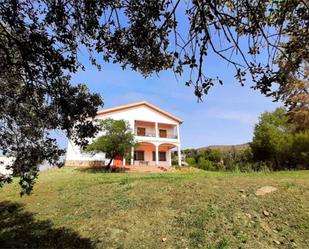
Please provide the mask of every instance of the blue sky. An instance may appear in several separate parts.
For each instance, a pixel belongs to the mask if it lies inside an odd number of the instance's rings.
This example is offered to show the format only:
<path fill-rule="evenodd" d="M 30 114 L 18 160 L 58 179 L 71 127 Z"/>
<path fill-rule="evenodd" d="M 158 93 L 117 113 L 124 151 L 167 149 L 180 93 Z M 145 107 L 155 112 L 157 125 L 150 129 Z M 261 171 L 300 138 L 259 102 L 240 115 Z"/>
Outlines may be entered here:
<path fill-rule="evenodd" d="M 260 114 L 265 111 L 272 111 L 281 104 L 279 103 L 273 103 L 271 98 L 267 98 L 258 92 L 252 89 L 250 81 L 243 87 L 234 79 L 235 71 L 228 65 L 211 52 L 204 63 L 203 71 L 207 76 L 214 77 L 219 76 L 224 82 L 224 86 L 218 85 L 213 87 L 203 101 L 198 103 L 192 88 L 185 86 L 185 81 L 189 79 L 188 72 L 184 72 L 182 77 L 177 80 L 171 70 L 162 72 L 147 78 L 142 77 L 140 74 L 129 69 L 122 70 L 120 66 L 116 64 L 103 64 L 102 71 L 99 71 L 90 64 L 86 54 L 81 52 L 80 57 L 81 61 L 86 67 L 86 71 L 81 71 L 75 74 L 72 79 L 73 84 L 84 83 L 89 87 L 92 92 L 96 92 L 101 94 L 104 100 L 104 108 L 108 108 L 138 101 L 147 101 L 159 107 L 184 120 L 181 130 L 182 148 L 196 148 L 211 145 L 236 144 L 245 143 L 251 141 L 253 133 L 254 125 L 257 121 Z M 179 24 L 182 33 L 187 29 L 187 24 L 180 12 Z M 66 146 L 66 138 L 60 134 L 58 134 L 60 144 L 62 147 Z M 179 12 L 184 11 L 185 6 L 181 6 Z M 266 59 L 261 52 L 261 60 Z M 241 43 L 247 44 L 245 38 Z"/>
<path fill-rule="evenodd" d="M 119 65 L 108 64 L 104 64 L 102 71 L 99 71 L 94 67 L 84 58 L 86 69 L 75 74 L 72 79 L 73 84 L 82 83 L 86 83 L 92 92 L 96 92 L 101 94 L 104 100 L 104 108 L 108 108 L 116 106 L 144 100 L 149 102 L 163 109 L 184 120 L 181 130 L 182 148 L 196 148 L 209 145 L 220 144 L 238 144 L 251 141 L 253 132 L 254 124 L 256 123 L 261 112 L 274 110 L 280 103 L 273 103 L 271 98 L 267 98 L 258 92 L 250 88 L 250 81 L 242 88 L 234 78 L 234 72 L 226 63 L 219 60 L 215 57 L 211 56 L 206 64 L 206 70 L 211 74 L 221 76 L 224 81 L 224 86 L 217 85 L 212 88 L 208 96 L 205 96 L 203 102 L 198 103 L 191 87 L 185 86 L 184 82 L 188 79 L 188 75 L 184 73 L 183 77 L 176 79 L 172 71 L 165 71 L 147 78 L 142 77 L 140 74 L 129 69 L 122 70 Z M 66 140 L 63 136 L 59 141 L 62 146 L 66 146 Z"/>

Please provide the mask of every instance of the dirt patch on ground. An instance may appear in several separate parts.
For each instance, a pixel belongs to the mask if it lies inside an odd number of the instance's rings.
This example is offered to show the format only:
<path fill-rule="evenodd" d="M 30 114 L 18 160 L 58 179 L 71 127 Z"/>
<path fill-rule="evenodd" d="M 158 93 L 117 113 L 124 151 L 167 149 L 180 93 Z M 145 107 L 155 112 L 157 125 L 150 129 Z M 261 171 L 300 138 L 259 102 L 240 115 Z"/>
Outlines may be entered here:
<path fill-rule="evenodd" d="M 264 195 L 271 194 L 273 192 L 277 191 L 277 188 L 272 186 L 265 186 L 260 188 L 254 193 L 258 196 L 262 196 Z"/>

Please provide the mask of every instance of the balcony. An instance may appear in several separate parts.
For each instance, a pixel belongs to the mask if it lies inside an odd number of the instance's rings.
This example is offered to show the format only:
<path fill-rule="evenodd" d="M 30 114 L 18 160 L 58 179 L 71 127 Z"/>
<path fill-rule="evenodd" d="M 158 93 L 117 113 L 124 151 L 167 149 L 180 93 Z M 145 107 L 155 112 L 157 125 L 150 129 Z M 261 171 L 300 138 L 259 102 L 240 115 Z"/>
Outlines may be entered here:
<path fill-rule="evenodd" d="M 156 134 L 154 133 L 138 132 L 136 132 L 135 135 L 137 136 L 152 137 L 156 137 Z"/>
<path fill-rule="evenodd" d="M 164 138 L 177 139 L 177 135 L 175 134 L 171 134 L 169 135 L 168 135 Z"/>
<path fill-rule="evenodd" d="M 135 120 L 134 135 L 137 136 L 148 137 L 157 138 L 178 139 L 177 133 L 178 133 L 177 129 L 178 129 L 176 125 L 170 124 L 159 123 L 151 122 L 141 121 Z"/>

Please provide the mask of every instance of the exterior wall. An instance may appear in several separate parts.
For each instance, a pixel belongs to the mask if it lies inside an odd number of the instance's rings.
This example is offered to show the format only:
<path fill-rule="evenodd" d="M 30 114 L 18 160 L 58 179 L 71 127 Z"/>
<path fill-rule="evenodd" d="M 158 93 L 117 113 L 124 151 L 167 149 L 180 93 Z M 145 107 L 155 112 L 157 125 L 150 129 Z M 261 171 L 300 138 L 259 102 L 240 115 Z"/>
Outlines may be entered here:
<path fill-rule="evenodd" d="M 11 170 L 6 169 L 7 166 L 12 165 L 12 164 L 14 160 L 14 158 L 10 157 L 0 156 L 0 175 L 4 175 L 7 176 L 12 174 L 14 172 Z"/>
<path fill-rule="evenodd" d="M 106 118 L 112 118 L 117 120 L 121 119 L 128 120 L 132 128 L 134 125 L 134 121 L 137 120 L 152 122 L 171 124 L 177 125 L 178 123 L 172 119 L 169 118 L 164 115 L 157 112 L 151 109 L 146 106 L 140 106 L 138 107 L 137 107 L 125 110 L 118 111 L 97 116 L 97 119 Z"/>
<path fill-rule="evenodd" d="M 105 153 L 98 153 L 94 154 L 88 153 L 83 152 L 79 146 L 75 144 L 70 140 L 69 139 L 68 143 L 66 159 L 66 163 L 68 161 L 105 161 Z"/>
<path fill-rule="evenodd" d="M 94 119 L 99 120 L 109 118 L 117 120 L 121 120 L 122 119 L 128 121 L 133 132 L 136 134 L 136 129 L 140 125 L 135 125 L 135 121 L 153 122 L 153 125 L 147 124 L 146 126 L 147 132 L 155 134 L 155 123 L 158 123 L 158 129 L 162 128 L 167 130 L 167 135 L 177 135 L 175 127 L 180 124 L 178 122 L 146 106 L 139 106 L 133 108 L 104 114 L 100 114 Z M 108 159 L 105 158 L 105 153 L 91 154 L 82 152 L 80 148 L 71 141 L 69 140 L 67 149 L 66 160 L 66 165 L 77 165 L 79 160 L 81 163 L 81 165 L 86 164 L 90 165 L 92 161 L 93 162 L 98 161 L 103 161 L 106 165 Z M 180 138 L 163 138 L 157 137 L 135 136 L 136 142 L 140 143 L 143 142 L 148 142 L 154 145 L 152 150 L 147 155 L 147 161 L 152 161 L 152 151 L 155 151 L 155 145 L 159 146 L 161 144 L 172 144 L 175 146 L 180 146 Z M 170 158 L 167 154 L 167 162 L 160 162 L 160 160 L 158 164 L 163 166 L 171 165 Z M 170 151 L 168 154 L 170 155 Z"/>

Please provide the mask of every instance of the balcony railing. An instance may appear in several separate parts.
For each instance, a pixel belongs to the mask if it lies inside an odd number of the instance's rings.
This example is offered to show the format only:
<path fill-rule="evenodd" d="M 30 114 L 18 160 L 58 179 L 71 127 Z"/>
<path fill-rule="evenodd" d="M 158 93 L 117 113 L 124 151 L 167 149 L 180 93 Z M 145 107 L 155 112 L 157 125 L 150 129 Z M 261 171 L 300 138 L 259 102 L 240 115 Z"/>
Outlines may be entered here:
<path fill-rule="evenodd" d="M 141 134 L 135 133 L 136 136 L 140 136 L 151 137 L 156 137 L 156 134 L 154 133 L 149 133 Z"/>
<path fill-rule="evenodd" d="M 173 134 L 167 134 L 166 138 L 175 139 L 177 139 L 177 135 Z"/>
<path fill-rule="evenodd" d="M 155 133 L 151 133 L 139 134 L 135 133 L 135 136 L 151 137 L 156 137 L 156 134 Z M 165 136 L 160 136 L 160 135 L 157 137 L 162 138 L 177 139 L 177 135 L 173 134 L 168 134 Z"/>

